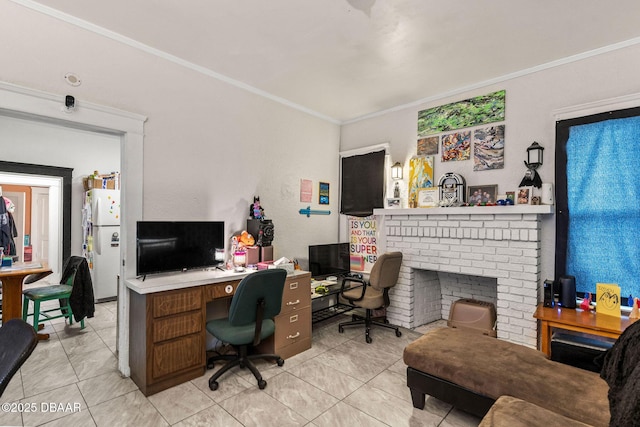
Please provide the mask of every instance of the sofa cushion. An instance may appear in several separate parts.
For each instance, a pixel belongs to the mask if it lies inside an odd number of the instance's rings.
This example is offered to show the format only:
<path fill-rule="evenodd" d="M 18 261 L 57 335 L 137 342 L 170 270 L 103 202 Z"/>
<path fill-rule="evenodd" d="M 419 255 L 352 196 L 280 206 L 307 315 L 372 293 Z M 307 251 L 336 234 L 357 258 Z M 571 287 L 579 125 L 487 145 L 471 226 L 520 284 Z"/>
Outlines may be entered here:
<path fill-rule="evenodd" d="M 573 427 L 587 427 L 588 425 L 576 420 L 568 418 L 564 416 L 520 399 L 515 398 L 511 396 L 501 396 L 492 406 L 489 411 L 483 418 L 478 427 L 548 427 L 552 426 Z"/>
<path fill-rule="evenodd" d="M 477 393 L 496 399 L 503 395 L 513 396 L 574 419 L 593 425 L 609 425 L 609 411 L 607 395 L 608 386 L 596 373 L 551 361 L 543 353 L 531 348 L 460 329 L 442 328 L 428 332 L 405 348 L 403 357 L 405 364 L 413 368 L 459 385 Z"/>

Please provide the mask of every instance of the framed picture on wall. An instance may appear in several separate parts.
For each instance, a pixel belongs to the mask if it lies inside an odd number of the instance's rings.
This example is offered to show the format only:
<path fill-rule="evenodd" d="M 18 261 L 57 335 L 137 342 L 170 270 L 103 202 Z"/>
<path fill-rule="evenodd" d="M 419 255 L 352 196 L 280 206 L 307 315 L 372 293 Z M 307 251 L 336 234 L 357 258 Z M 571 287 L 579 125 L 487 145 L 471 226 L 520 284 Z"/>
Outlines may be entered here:
<path fill-rule="evenodd" d="M 516 203 L 516 204 L 520 205 L 527 204 L 531 204 L 532 195 L 532 191 L 533 187 L 529 186 L 525 186 L 527 187 L 520 187 L 517 192 Z"/>
<path fill-rule="evenodd" d="M 497 185 L 494 184 L 490 185 L 468 186 L 467 189 L 467 202 L 471 205 L 475 205 L 492 204 L 496 203 L 497 199 Z"/>
<path fill-rule="evenodd" d="M 325 182 L 320 182 L 319 185 L 319 204 L 323 205 L 327 205 L 329 204 L 330 184 Z"/>

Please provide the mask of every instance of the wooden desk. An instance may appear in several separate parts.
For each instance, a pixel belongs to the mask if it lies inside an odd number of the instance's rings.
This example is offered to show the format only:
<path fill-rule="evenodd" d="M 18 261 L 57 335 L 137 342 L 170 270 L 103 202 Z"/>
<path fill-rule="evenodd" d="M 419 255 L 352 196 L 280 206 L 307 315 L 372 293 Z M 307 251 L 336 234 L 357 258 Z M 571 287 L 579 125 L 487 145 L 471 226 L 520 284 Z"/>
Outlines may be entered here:
<path fill-rule="evenodd" d="M 620 335 L 636 319 L 629 319 L 628 316 L 617 317 L 605 315 L 599 315 L 594 311 L 584 311 L 578 308 L 574 309 L 565 309 L 558 307 L 545 307 L 541 304 L 537 307 L 534 317 L 540 321 L 540 350 L 550 357 L 551 345 L 552 328 L 556 328 L 574 331 L 609 338 L 617 339 Z"/>
<path fill-rule="evenodd" d="M 3 324 L 9 320 L 15 318 L 22 318 L 22 287 L 25 277 L 36 274 L 40 276 L 38 280 L 47 276 L 53 272 L 46 264 L 34 263 L 16 263 L 11 267 L 0 268 L 0 281 L 2 281 L 2 320 Z"/>
<path fill-rule="evenodd" d="M 144 395 L 148 396 L 203 375 L 206 370 L 206 335 L 207 303 L 219 299 L 232 297 L 241 279 L 249 273 L 235 274 L 226 272 L 202 271 L 149 278 L 145 281 L 132 279 L 126 282 L 130 292 L 129 361 L 132 379 Z M 286 278 L 281 313 L 276 318 L 276 333 L 262 343 L 260 349 L 267 353 L 276 353 L 285 359 L 311 347 L 310 273 L 298 271 Z"/>

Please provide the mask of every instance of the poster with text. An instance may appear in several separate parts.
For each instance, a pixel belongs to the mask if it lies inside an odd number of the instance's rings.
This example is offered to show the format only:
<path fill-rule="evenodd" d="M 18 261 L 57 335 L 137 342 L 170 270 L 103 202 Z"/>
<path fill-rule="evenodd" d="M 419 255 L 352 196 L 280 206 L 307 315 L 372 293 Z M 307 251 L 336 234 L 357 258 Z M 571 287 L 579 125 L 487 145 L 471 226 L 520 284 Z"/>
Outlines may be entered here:
<path fill-rule="evenodd" d="M 370 272 L 378 257 L 377 230 L 375 216 L 361 217 L 357 217 L 349 216 L 349 228 L 350 270 L 355 271 Z"/>

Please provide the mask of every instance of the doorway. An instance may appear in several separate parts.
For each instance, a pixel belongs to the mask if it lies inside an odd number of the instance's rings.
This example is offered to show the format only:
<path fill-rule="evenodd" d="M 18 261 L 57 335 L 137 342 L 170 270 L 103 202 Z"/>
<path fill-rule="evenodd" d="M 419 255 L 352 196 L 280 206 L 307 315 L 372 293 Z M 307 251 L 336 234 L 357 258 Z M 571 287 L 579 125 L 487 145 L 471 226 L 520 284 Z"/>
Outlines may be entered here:
<path fill-rule="evenodd" d="M 52 94 L 0 82 L 0 114 L 20 118 L 31 121 L 53 123 L 58 124 L 66 128 L 112 135 L 116 135 L 119 139 L 122 177 L 121 186 L 121 197 L 123 208 L 121 214 L 121 255 L 118 306 L 118 368 L 124 376 L 130 376 L 129 359 L 129 293 L 126 283 L 126 278 L 135 276 L 135 231 L 136 221 L 141 220 L 143 216 L 142 201 L 144 124 L 146 117 L 116 109 L 85 102 L 72 114 L 65 113 L 61 107 L 64 103 L 64 96 Z M 66 195 L 71 186 L 70 180 L 69 185 L 63 184 L 62 192 Z M 67 216 L 65 211 L 63 228 L 67 226 Z M 63 243 L 64 253 L 67 242 Z"/>
<path fill-rule="evenodd" d="M 11 214 L 16 233 L 14 237 L 14 248 L 8 252 L 8 255 L 12 255 L 16 257 L 13 261 L 26 261 L 25 252 L 25 241 L 30 239 L 27 237 L 30 233 L 30 223 L 28 226 L 26 223 L 30 216 L 26 210 L 31 208 L 27 206 L 27 199 L 26 192 L 16 191 L 7 191 L 7 187 L 2 184 L 0 179 L 0 188 L 5 187 L 0 192 L 6 203 L 7 209 Z M 26 187 L 29 191 L 31 187 Z M 26 247 L 29 248 L 29 242 Z"/>
<path fill-rule="evenodd" d="M 0 185 L 7 189 L 22 189 L 22 192 L 14 191 L 9 192 L 20 197 L 31 189 L 30 202 L 34 200 L 33 194 L 35 193 L 39 202 L 38 216 L 34 215 L 33 208 L 20 214 L 25 217 L 24 228 L 30 231 L 28 239 L 31 247 L 31 259 L 48 263 L 53 271 L 53 279 L 57 279 L 61 271 L 63 260 L 70 256 L 71 248 L 70 240 L 71 232 L 71 197 L 70 190 L 72 169 L 0 161 Z M 18 236 L 24 245 L 26 232 Z M 39 235 L 34 239 L 33 231 L 39 231 Z M 25 206 L 29 204 L 25 194 Z M 69 191 L 65 191 L 65 187 L 69 187 Z M 25 222 L 29 217 L 29 225 Z"/>

